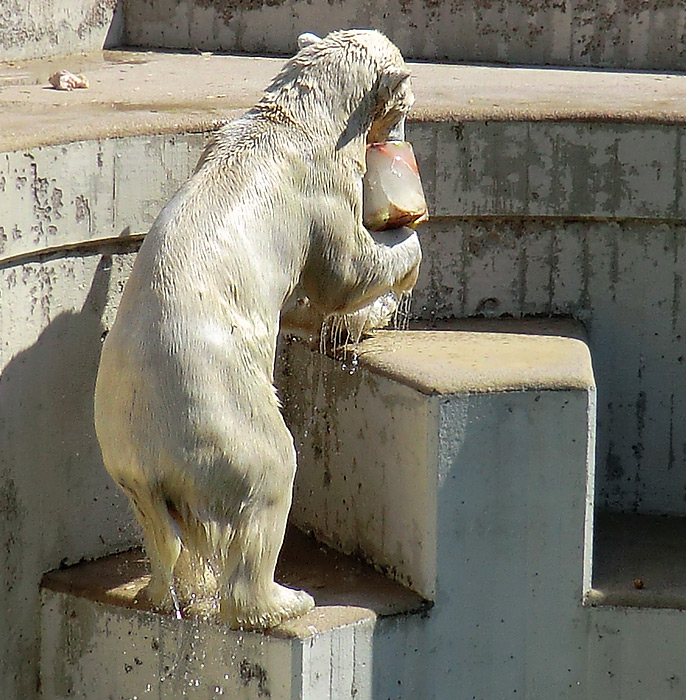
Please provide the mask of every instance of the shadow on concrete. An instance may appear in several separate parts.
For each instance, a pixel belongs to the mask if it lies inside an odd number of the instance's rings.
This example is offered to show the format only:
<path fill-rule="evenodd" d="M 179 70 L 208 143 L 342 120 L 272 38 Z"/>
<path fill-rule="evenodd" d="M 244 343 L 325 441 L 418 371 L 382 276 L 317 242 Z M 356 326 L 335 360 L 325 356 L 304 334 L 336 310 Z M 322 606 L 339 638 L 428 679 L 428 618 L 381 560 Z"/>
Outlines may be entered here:
<path fill-rule="evenodd" d="M 0 588 L 5 596 L 1 616 L 0 657 L 3 697 L 34 697 L 38 680 L 39 646 L 39 582 L 44 572 L 65 563 L 99 555 L 117 548 L 117 542 L 131 538 L 129 509 L 103 468 L 93 424 L 93 394 L 104 328 L 102 318 L 109 298 L 112 264 L 112 256 L 103 256 L 95 270 L 88 293 L 80 310 L 62 312 L 46 325 L 35 343 L 12 358 L 0 376 Z M 15 325 L 28 320 L 16 317 L 4 329 L 19 332 Z M 26 272 L 25 267 L 17 268 L 19 276 Z M 12 309 L 5 307 L 5 313 L 12 314 Z M 52 305 L 62 301 L 52 298 Z"/>

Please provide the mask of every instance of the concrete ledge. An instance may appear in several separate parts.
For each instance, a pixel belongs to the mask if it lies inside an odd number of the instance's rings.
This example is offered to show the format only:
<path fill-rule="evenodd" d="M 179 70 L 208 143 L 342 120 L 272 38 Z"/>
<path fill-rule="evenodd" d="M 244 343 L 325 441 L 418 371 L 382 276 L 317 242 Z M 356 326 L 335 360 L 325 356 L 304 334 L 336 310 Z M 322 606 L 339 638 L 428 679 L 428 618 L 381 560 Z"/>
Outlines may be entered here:
<path fill-rule="evenodd" d="M 372 371 L 403 383 L 427 394 L 466 394 L 510 391 L 587 390 L 595 385 L 589 350 L 583 338 L 583 330 L 579 324 L 532 320 L 492 321 L 479 318 L 440 324 L 441 330 L 413 330 L 402 333 L 402 343 L 395 331 L 380 331 L 360 344 L 358 352 L 361 363 Z"/>
<path fill-rule="evenodd" d="M 136 135 L 204 131 L 252 106 L 285 59 L 208 54 L 117 50 L 52 59 L 0 63 L 0 151 L 11 151 L 78 140 L 99 139 Z M 686 109 L 682 97 L 686 89 L 686 75 L 470 65 L 445 65 L 418 63 L 412 65 L 417 102 L 412 117 L 418 121 L 615 121 L 631 123 L 686 124 Z M 90 81 L 90 89 L 62 93 L 48 88 L 47 77 L 62 68 L 85 73 Z"/>
<path fill-rule="evenodd" d="M 311 613 L 270 630 L 268 636 L 303 639 L 328 632 L 338 627 L 384 616 L 413 613 L 426 609 L 427 603 L 414 593 L 383 577 L 367 566 L 321 545 L 294 528 L 290 528 L 278 564 L 277 579 L 286 585 L 307 590 L 316 598 L 317 606 Z M 149 579 L 149 563 L 140 550 L 134 549 L 127 552 L 53 571 L 45 575 L 41 585 L 43 589 L 78 597 L 107 605 L 145 612 L 156 612 L 145 599 L 139 599 L 138 595 Z"/>
<path fill-rule="evenodd" d="M 592 452 L 595 411 L 595 388 L 590 355 L 580 325 L 536 320 L 498 322 L 478 320 L 443 324 L 441 330 L 380 332 L 358 345 L 359 366 L 326 357 L 296 341 L 283 345 L 277 381 L 284 404 L 284 414 L 295 438 L 299 461 L 292 514 L 294 522 L 346 552 L 359 552 L 387 574 L 433 601 L 437 593 L 437 553 L 440 543 L 441 454 L 470 443 L 475 463 L 492 462 L 493 479 L 510 479 L 510 453 L 517 448 L 532 471 L 528 478 L 550 478 L 545 455 L 549 441 L 568 439 L 576 443 L 568 458 L 569 498 L 581 514 L 574 535 L 579 576 L 584 569 L 584 584 L 578 583 L 578 600 L 590 585 L 590 519 L 584 524 L 585 495 L 592 502 Z M 454 425 L 441 425 L 445 411 L 455 411 L 459 419 Z M 522 423 L 510 436 L 503 427 L 509 420 Z M 501 452 L 492 446 L 508 440 L 512 442 Z M 573 421 L 562 431 L 555 427 L 561 421 Z M 453 466 L 462 475 L 462 458 Z M 463 501 L 470 492 L 467 488 L 458 498 Z"/>
<path fill-rule="evenodd" d="M 147 581 L 147 560 L 136 550 L 51 572 L 43 578 L 41 593 L 42 610 L 41 697 L 51 700 L 66 698 L 132 697 L 213 699 L 223 696 L 236 700 L 254 700 L 267 697 L 277 700 L 309 700 L 372 699 L 373 686 L 383 688 L 384 698 L 404 676 L 405 670 L 388 664 L 378 665 L 375 659 L 405 645 L 405 637 L 421 628 L 424 616 L 407 614 L 426 610 L 426 602 L 359 563 L 327 549 L 295 530 L 290 530 L 279 562 L 278 579 L 290 585 L 307 588 L 316 598 L 318 607 L 306 616 L 264 633 L 232 631 L 222 625 L 198 619 L 179 619 L 152 611 L 136 597 Z M 390 624 L 376 623 L 386 617 Z"/>
<path fill-rule="evenodd" d="M 686 563 L 683 554 L 686 549 L 686 518 L 604 513 L 596 518 L 593 588 L 587 598 L 587 603 L 593 605 L 686 610 Z"/>

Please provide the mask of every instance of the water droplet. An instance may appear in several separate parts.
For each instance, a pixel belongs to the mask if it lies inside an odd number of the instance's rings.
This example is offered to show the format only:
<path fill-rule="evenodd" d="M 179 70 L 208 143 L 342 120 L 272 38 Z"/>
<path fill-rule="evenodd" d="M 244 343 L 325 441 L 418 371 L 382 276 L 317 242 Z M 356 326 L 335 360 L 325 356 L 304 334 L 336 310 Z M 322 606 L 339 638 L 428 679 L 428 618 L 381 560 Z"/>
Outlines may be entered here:
<path fill-rule="evenodd" d="M 181 609 L 176 591 L 173 585 L 169 588 L 174 610 L 174 615 L 176 619 L 183 619 L 183 617 Z"/>

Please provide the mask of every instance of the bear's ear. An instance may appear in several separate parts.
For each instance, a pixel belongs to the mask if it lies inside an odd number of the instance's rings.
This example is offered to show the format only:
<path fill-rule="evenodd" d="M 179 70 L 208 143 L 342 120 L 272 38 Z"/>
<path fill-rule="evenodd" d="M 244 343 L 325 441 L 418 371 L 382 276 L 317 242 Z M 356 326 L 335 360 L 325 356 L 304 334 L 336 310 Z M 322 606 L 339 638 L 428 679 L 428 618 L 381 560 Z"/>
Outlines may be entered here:
<path fill-rule="evenodd" d="M 301 34 L 298 38 L 298 45 L 299 49 L 305 48 L 320 41 L 320 37 L 313 33 L 308 32 Z"/>
<path fill-rule="evenodd" d="M 394 94 L 406 80 L 410 79 L 411 73 L 404 67 L 393 67 L 386 70 L 381 76 L 379 90 L 379 97 L 381 102 L 388 102 Z"/>

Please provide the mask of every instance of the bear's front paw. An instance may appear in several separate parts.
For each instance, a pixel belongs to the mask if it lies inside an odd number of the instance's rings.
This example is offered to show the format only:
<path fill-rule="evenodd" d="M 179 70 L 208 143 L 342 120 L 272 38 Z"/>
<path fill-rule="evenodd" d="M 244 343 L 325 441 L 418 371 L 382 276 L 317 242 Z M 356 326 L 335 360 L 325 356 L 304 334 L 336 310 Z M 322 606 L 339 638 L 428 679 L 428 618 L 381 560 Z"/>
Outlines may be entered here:
<path fill-rule="evenodd" d="M 367 334 L 376 329 L 385 327 L 391 323 L 398 309 L 398 299 L 394 293 L 388 292 L 355 312 L 340 315 L 350 341 L 357 344 L 363 335 Z M 336 327 L 335 322 L 331 327 Z M 331 319 L 337 319 L 334 315 Z"/>

